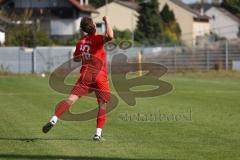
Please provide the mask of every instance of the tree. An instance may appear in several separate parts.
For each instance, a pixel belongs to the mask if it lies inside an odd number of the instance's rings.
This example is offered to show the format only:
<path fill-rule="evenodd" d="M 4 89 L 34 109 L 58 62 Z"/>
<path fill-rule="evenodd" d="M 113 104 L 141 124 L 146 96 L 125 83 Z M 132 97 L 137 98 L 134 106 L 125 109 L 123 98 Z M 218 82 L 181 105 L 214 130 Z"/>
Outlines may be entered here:
<path fill-rule="evenodd" d="M 21 23 L 19 23 L 11 24 L 11 25 L 7 27 L 6 38 L 6 45 L 11 46 L 17 46 L 34 47 L 37 45 L 44 46 L 51 45 L 52 42 L 51 41 L 47 35 L 43 32 L 38 30 L 38 28 L 36 24 L 28 24 L 27 21 L 31 19 L 32 14 L 32 10 L 25 10 L 23 14 L 21 15 L 17 15 L 13 14 L 10 16 L 15 22 L 17 21 Z"/>
<path fill-rule="evenodd" d="M 222 7 L 226 9 L 237 16 L 240 17 L 240 4 L 239 0 L 223 0 L 222 5 Z"/>
<path fill-rule="evenodd" d="M 175 16 L 172 10 L 171 12 L 167 3 L 163 8 L 161 12 L 160 13 L 161 18 L 165 23 L 169 23 L 170 22 L 175 21 Z"/>
<path fill-rule="evenodd" d="M 160 19 L 162 22 L 163 34 L 163 38 L 165 43 L 175 43 L 179 41 L 180 39 L 181 34 L 181 30 L 179 25 L 176 21 L 175 16 L 172 10 L 170 10 L 168 5 L 166 4 L 163 8 L 161 12 L 160 13 Z"/>
<path fill-rule="evenodd" d="M 140 3 L 139 17 L 138 18 L 137 28 L 135 32 L 135 40 L 145 45 L 153 45 L 158 44 L 162 42 L 162 37 L 161 35 L 162 31 L 160 22 L 159 17 L 159 9 L 158 7 L 159 5 L 157 0 L 152 0 L 145 3 Z"/>

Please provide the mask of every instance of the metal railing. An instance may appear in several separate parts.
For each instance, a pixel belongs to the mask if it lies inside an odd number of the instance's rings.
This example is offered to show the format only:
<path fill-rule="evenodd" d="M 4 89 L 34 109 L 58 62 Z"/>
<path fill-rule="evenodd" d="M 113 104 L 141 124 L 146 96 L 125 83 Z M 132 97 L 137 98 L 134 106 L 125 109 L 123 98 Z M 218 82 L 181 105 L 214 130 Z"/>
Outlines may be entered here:
<path fill-rule="evenodd" d="M 220 46 L 213 48 L 209 47 L 201 48 L 171 47 L 138 48 L 132 48 L 125 51 L 117 50 L 112 52 L 108 52 L 108 64 L 116 54 L 125 53 L 128 57 L 128 62 L 143 63 L 156 63 L 161 64 L 167 67 L 170 71 L 187 70 L 202 70 L 221 69 L 230 70 L 234 68 L 234 64 L 240 64 L 240 51 L 238 47 L 229 45 L 226 42 L 226 45 Z M 0 70 L 7 70 L 13 73 L 41 73 L 52 72 L 56 68 L 71 58 L 75 47 L 37 47 L 33 49 L 24 49 L 20 47 L 0 47 Z M 235 69 L 240 69 L 240 67 L 235 67 Z"/>

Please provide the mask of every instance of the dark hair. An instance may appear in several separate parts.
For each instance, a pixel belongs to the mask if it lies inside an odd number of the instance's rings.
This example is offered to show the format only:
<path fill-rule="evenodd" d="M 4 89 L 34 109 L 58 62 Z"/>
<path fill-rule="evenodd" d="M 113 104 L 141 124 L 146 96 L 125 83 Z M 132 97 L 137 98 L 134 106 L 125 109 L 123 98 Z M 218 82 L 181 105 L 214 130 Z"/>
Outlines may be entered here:
<path fill-rule="evenodd" d="M 94 24 L 92 18 L 88 17 L 83 17 L 80 24 L 81 30 L 89 34 L 92 34 L 96 32 L 96 29 Z"/>

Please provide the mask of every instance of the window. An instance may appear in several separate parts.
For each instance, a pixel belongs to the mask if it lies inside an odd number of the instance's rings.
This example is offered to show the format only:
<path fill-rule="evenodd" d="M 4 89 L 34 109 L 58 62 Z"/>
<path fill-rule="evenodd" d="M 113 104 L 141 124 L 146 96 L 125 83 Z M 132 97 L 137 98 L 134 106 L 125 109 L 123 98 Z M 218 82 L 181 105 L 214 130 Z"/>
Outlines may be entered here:
<path fill-rule="evenodd" d="M 69 19 L 73 18 L 74 12 L 73 14 L 74 11 L 70 8 L 53 8 L 51 11 L 52 15 L 60 18 Z"/>
<path fill-rule="evenodd" d="M 105 27 L 104 29 L 104 24 L 102 23 L 96 23 L 96 29 L 97 33 L 104 33 Z"/>
<path fill-rule="evenodd" d="M 212 19 L 215 20 L 215 15 L 214 16 L 213 14 Z"/>

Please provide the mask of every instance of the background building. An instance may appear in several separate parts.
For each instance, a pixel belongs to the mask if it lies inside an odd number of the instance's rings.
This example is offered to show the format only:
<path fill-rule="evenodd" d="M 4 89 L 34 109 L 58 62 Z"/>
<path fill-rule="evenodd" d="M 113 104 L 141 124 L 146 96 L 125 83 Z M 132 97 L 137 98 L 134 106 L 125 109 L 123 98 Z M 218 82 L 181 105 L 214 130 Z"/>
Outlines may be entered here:
<path fill-rule="evenodd" d="M 125 30 L 127 29 L 131 31 L 134 31 L 136 27 L 138 19 L 138 13 L 137 11 L 138 7 L 137 3 L 125 1 L 119 1 L 117 0 L 112 2 L 97 9 L 97 11 L 100 14 L 92 13 L 92 15 L 91 15 L 94 21 L 96 22 L 99 33 L 104 31 L 104 27 L 102 19 L 103 16 L 107 15 L 113 27 L 119 30 Z"/>
<path fill-rule="evenodd" d="M 211 31 L 221 37 L 224 37 L 228 39 L 232 39 L 239 38 L 240 34 L 240 19 L 226 10 L 227 9 L 211 6 L 213 7 L 208 8 L 205 13 L 207 15 L 210 17 L 210 25 Z"/>
<path fill-rule="evenodd" d="M 184 3 L 179 0 L 159 0 L 160 5 L 159 7 L 161 11 L 164 6 L 164 5 L 168 4 L 170 9 L 174 12 L 176 19 L 180 26 L 181 30 L 181 34 L 182 34 L 181 38 L 184 43 L 189 46 L 195 45 L 198 43 L 197 40 L 206 35 L 210 33 L 209 17 L 198 12 L 192 9 Z"/>
<path fill-rule="evenodd" d="M 75 34 L 79 32 L 80 26 L 81 17 L 86 16 L 90 16 L 92 12 L 98 13 L 92 6 L 88 4 L 88 0 L 50 0 L 52 1 L 46 0 L 41 1 L 37 0 L 10 0 L 1 2 L 2 6 L 5 10 L 10 12 L 14 11 L 15 14 L 20 15 L 27 9 L 32 9 L 33 13 L 32 18 L 32 23 L 36 23 L 39 24 L 40 29 L 47 33 L 51 36 L 55 37 L 59 36 L 64 37 L 70 37 Z"/>

